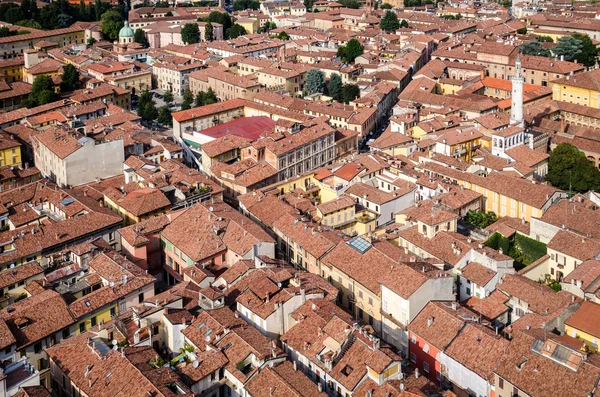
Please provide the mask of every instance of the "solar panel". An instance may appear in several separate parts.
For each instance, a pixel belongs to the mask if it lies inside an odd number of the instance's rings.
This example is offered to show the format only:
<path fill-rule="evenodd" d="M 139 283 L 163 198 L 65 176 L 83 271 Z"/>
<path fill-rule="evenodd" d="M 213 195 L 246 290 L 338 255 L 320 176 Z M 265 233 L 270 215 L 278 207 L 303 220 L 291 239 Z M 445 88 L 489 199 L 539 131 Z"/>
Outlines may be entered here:
<path fill-rule="evenodd" d="M 366 253 L 371 247 L 372 249 L 372 244 L 368 241 L 362 237 L 358 236 L 348 242 L 348 245 L 357 251 L 362 254 Z"/>

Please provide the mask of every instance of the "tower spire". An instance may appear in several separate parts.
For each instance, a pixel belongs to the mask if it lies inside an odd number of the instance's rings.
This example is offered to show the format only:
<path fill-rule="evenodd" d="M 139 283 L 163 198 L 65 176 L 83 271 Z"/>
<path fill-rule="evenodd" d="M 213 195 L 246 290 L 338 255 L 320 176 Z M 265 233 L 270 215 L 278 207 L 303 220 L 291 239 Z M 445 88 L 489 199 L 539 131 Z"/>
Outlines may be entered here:
<path fill-rule="evenodd" d="M 510 118 L 511 123 L 523 126 L 523 87 L 525 80 L 521 70 L 521 62 L 520 53 L 518 53 L 515 63 L 516 73 L 511 77 L 512 87 L 512 100 Z"/>

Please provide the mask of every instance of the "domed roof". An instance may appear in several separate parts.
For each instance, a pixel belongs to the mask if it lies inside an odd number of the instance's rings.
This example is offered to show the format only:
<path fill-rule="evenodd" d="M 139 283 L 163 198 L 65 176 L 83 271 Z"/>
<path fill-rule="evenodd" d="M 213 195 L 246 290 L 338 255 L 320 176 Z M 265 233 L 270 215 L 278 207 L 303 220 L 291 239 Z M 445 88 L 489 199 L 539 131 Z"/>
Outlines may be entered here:
<path fill-rule="evenodd" d="M 119 33 L 119 37 L 132 37 L 134 36 L 134 32 L 132 28 L 129 27 L 128 21 L 125 21 L 124 23 L 124 27 L 122 28 L 121 29 Z"/>

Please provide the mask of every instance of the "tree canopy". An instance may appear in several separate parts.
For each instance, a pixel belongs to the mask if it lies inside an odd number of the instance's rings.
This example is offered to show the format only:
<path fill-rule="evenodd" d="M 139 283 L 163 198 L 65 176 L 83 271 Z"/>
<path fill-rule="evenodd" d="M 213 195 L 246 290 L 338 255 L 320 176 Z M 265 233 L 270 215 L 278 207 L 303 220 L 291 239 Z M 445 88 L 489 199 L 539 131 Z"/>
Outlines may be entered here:
<path fill-rule="evenodd" d="M 183 102 L 182 100 L 181 110 L 187 110 L 191 108 L 193 103 L 194 103 L 194 97 L 192 92 L 188 89 L 186 89 L 183 94 Z"/>
<path fill-rule="evenodd" d="M 522 54 L 529 55 L 551 57 L 550 51 L 542 46 L 541 42 L 537 41 L 537 39 L 533 40 L 520 45 L 520 49 Z"/>
<path fill-rule="evenodd" d="M 198 25 L 195 23 L 186 23 L 181 30 L 181 35 L 182 41 L 186 44 L 194 44 L 200 42 L 200 33 Z"/>
<path fill-rule="evenodd" d="M 172 92 L 167 90 L 164 94 L 163 97 L 164 100 L 166 104 L 173 102 L 174 98 Z"/>
<path fill-rule="evenodd" d="M 389 10 L 393 8 L 391 4 L 387 3 L 383 3 L 380 7 L 380 8 L 385 10 Z"/>
<path fill-rule="evenodd" d="M 205 40 L 209 42 L 213 40 L 214 39 L 213 34 L 213 26 L 211 22 L 210 21 L 206 23 L 205 28 Z"/>
<path fill-rule="evenodd" d="M 138 43 L 144 46 L 144 47 L 148 47 L 149 43 L 145 33 L 141 28 L 137 28 L 135 32 L 134 37 L 134 42 Z"/>
<path fill-rule="evenodd" d="M 590 190 L 600 191 L 600 171 L 591 161 L 586 158 L 585 154 L 572 145 L 567 143 L 563 143 L 556 146 L 556 148 L 551 152 L 549 160 L 549 170 L 545 177 L 547 181 L 556 187 L 565 190 L 571 189 L 576 192 L 586 192 Z"/>
<path fill-rule="evenodd" d="M 254 10 L 258 10 L 260 6 L 260 3 L 256 0 L 235 0 L 233 4 L 233 7 L 234 11 L 241 11 L 249 9 Z"/>
<path fill-rule="evenodd" d="M 245 34 L 246 34 L 246 31 L 244 27 L 238 24 L 234 24 L 233 26 L 226 30 L 226 34 L 227 38 L 232 39 L 236 38 Z"/>
<path fill-rule="evenodd" d="M 335 101 L 342 101 L 342 80 L 340 75 L 336 73 L 332 73 L 330 77 L 327 86 L 328 95 L 332 97 Z"/>
<path fill-rule="evenodd" d="M 400 27 L 400 23 L 397 16 L 394 12 L 390 11 L 387 11 L 382 19 L 381 18 L 380 25 L 380 29 L 387 32 L 392 32 L 398 30 Z"/>
<path fill-rule="evenodd" d="M 162 106 L 158 111 L 157 120 L 160 124 L 167 125 L 172 125 L 172 118 L 171 111 L 168 106 Z"/>
<path fill-rule="evenodd" d="M 123 25 L 123 16 L 119 11 L 112 9 L 104 13 L 101 18 L 102 22 L 102 31 L 106 38 L 113 41 L 118 39 L 119 32 Z"/>
<path fill-rule="evenodd" d="M 80 74 L 76 67 L 71 64 L 68 64 L 63 67 L 63 75 L 62 73 L 60 88 L 61 92 L 73 91 L 73 90 L 81 88 Z"/>
<path fill-rule="evenodd" d="M 41 75 L 36 77 L 34 81 L 28 98 L 24 102 L 24 106 L 29 108 L 49 103 L 55 100 L 56 95 L 54 89 L 54 85 L 51 77 L 47 75 Z"/>
<path fill-rule="evenodd" d="M 151 91 L 145 90 L 139 95 L 138 104 L 138 114 L 143 120 L 148 122 L 157 119 L 158 115 L 158 111 L 156 108 Z"/>
<path fill-rule="evenodd" d="M 558 45 L 553 48 L 552 51 L 556 56 L 564 56 L 564 59 L 568 61 L 575 61 L 589 67 L 595 65 L 600 50 L 594 45 L 589 36 L 581 34 L 574 34 L 570 36 L 564 36 L 558 39 Z"/>
<path fill-rule="evenodd" d="M 208 87 L 210 88 L 205 92 L 201 91 L 198 92 L 196 97 L 195 100 L 195 105 L 198 106 L 202 106 L 212 104 L 218 102 L 218 99 L 212 88 Z"/>
<path fill-rule="evenodd" d="M 324 77 L 324 73 L 320 70 L 316 69 L 310 69 L 307 74 L 305 87 L 306 91 L 310 94 L 319 93 L 323 93 L 325 85 Z"/>
<path fill-rule="evenodd" d="M 355 59 L 363 53 L 363 47 L 361 43 L 356 39 L 350 39 L 346 46 L 340 46 L 338 49 L 337 54 L 344 62 L 353 63 Z"/>
<path fill-rule="evenodd" d="M 360 96 L 360 90 L 358 86 L 354 84 L 344 84 L 342 88 L 342 100 L 344 103 L 348 103 L 352 101 Z"/>

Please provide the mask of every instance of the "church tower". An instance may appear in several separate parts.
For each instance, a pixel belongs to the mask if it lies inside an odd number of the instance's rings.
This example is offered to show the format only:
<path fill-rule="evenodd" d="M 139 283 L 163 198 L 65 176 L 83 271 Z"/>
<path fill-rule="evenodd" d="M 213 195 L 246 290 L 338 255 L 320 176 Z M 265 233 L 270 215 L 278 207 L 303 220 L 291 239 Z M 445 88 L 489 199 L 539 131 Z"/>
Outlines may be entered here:
<path fill-rule="evenodd" d="M 511 76 L 512 88 L 512 103 L 511 107 L 510 120 L 512 124 L 516 124 L 523 127 L 523 86 L 526 78 L 522 75 L 521 68 L 521 64 L 520 53 L 516 59 L 515 67 L 516 71 L 515 75 Z"/>

